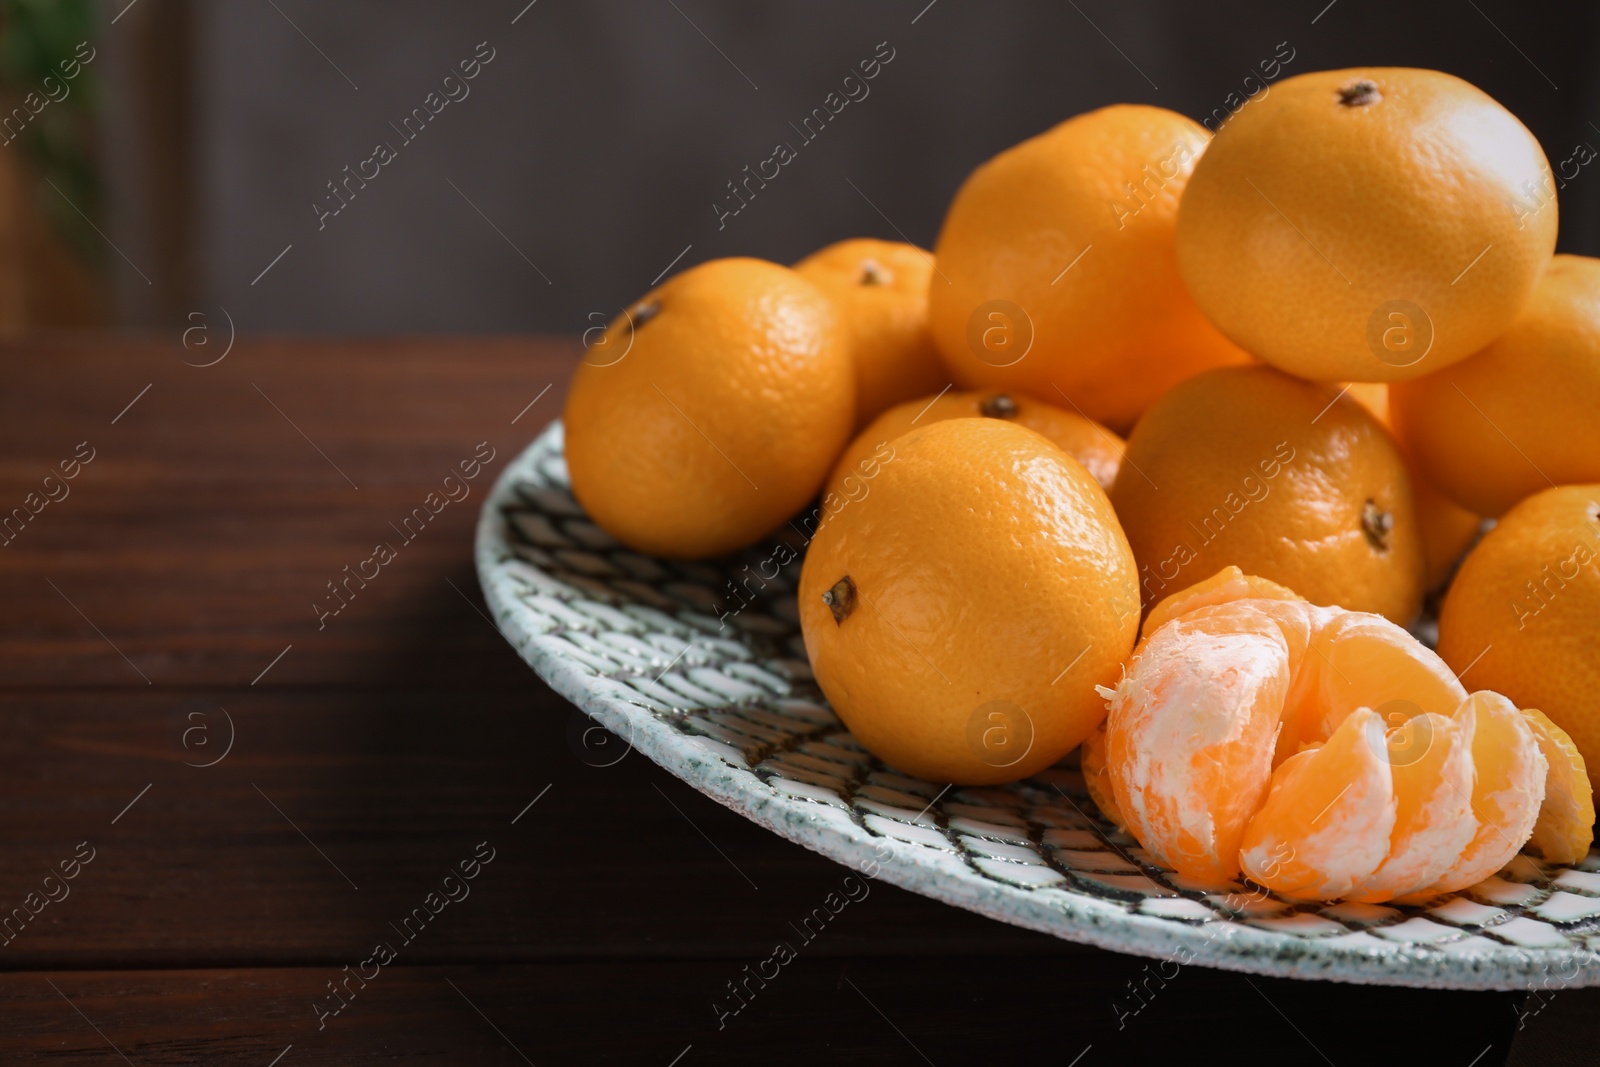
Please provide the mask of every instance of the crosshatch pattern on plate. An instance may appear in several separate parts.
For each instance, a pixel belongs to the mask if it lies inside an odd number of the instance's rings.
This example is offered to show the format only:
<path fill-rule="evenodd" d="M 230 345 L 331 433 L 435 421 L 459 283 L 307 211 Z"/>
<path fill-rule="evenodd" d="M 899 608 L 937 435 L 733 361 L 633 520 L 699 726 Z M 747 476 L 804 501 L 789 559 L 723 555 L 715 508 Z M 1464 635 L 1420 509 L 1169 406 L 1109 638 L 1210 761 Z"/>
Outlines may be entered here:
<path fill-rule="evenodd" d="M 1039 775 L 1002 787 L 950 787 L 901 775 L 869 754 L 834 715 L 816 685 L 805 658 L 794 597 L 799 560 L 767 577 L 772 546 L 757 546 L 724 561 L 688 562 L 647 558 L 620 545 L 586 517 L 570 492 L 557 422 L 505 474 L 510 492 L 497 491 L 498 539 L 487 565 L 503 577 L 515 611 L 534 651 L 581 673 L 588 692 L 624 709 L 631 728 L 676 730 L 719 759 L 744 785 L 803 819 L 807 808 L 830 808 L 872 837 L 891 839 L 958 863 L 939 866 L 940 876 L 981 880 L 1049 900 L 1092 899 L 1127 914 L 1201 930 L 1238 924 L 1269 935 L 1279 952 L 1354 949 L 1378 964 L 1391 955 L 1456 957 L 1464 969 L 1505 957 L 1519 976 L 1537 972 L 1537 959 L 1600 951 L 1600 851 L 1573 868 L 1551 866 L 1525 854 L 1479 886 L 1416 906 L 1287 902 L 1245 879 L 1223 888 L 1191 884 L 1104 819 L 1088 797 L 1073 756 Z M 758 568 L 764 586 L 748 606 L 729 614 L 731 585 Z M 1056 935 L 1081 940 L 1064 905 Z M 1392 966 L 1378 966 L 1371 981 L 1395 981 Z M 1251 939 L 1250 955 L 1261 957 L 1260 939 Z"/>

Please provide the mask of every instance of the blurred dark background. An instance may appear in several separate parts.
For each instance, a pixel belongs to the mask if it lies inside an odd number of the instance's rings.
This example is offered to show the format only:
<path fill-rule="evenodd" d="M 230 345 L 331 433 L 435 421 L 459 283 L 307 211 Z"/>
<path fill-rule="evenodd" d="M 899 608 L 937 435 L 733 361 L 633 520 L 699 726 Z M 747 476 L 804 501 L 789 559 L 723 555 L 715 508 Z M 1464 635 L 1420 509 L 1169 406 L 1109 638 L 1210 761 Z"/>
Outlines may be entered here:
<path fill-rule="evenodd" d="M 1188 3 L 1091 0 L 1045 3 L 904 0 L 743 3 L 724 0 L 503 0 L 450 3 L 282 0 L 5 0 L 0 48 L 7 108 L 13 108 L 86 38 L 94 52 L 62 101 L 49 103 L 0 154 L 0 239 L 10 236 L 12 263 L 0 265 L 0 317 L 6 328 L 84 323 L 181 330 L 190 312 L 226 308 L 242 331 L 363 333 L 581 331 L 645 289 L 665 269 L 738 253 L 789 262 L 835 239 L 863 233 L 932 244 L 945 206 L 966 172 L 1001 149 L 1078 112 L 1118 101 L 1157 103 L 1200 120 L 1244 96 L 1262 61 L 1292 53 L 1280 76 L 1362 63 L 1437 67 L 1475 82 L 1523 119 L 1557 166 L 1580 144 L 1600 146 L 1600 6 L 1567 2 L 1335 0 Z M 1600 252 L 1600 175 L 1585 167 L 1561 192 L 1561 250 Z M 866 87 L 809 143 L 794 128 L 865 59 L 893 54 Z M 770 156 L 780 140 L 798 154 L 741 212 L 720 219 L 716 205 L 737 206 L 726 185 Z M 403 119 L 454 94 L 409 141 Z M 474 56 L 492 56 L 469 82 L 444 81 Z M 328 188 L 364 166 L 372 179 L 340 186 L 343 208 Z M 364 164 L 380 141 L 396 148 L 387 165 Z"/>

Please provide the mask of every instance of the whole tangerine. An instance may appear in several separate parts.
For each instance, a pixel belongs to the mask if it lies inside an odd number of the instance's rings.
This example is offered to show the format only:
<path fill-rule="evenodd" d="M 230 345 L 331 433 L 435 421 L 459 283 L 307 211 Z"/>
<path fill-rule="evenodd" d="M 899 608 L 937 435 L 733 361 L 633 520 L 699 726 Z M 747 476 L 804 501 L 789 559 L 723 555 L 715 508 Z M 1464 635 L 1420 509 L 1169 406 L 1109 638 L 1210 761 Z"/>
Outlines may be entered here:
<path fill-rule="evenodd" d="M 1473 684 L 1503 693 L 1522 707 L 1538 709 L 1569 734 L 1590 771 L 1600 765 L 1600 483 L 1547 489 L 1524 500 L 1503 516 L 1463 561 L 1440 610 L 1438 647 L 1441 657 Z"/>
<path fill-rule="evenodd" d="M 948 210 L 935 249 L 937 269 L 929 284 L 929 312 L 934 339 L 956 384 L 966 388 L 1000 387 L 1051 399 L 1061 390 L 1088 416 L 1123 433 L 1163 390 L 1197 371 L 1249 359 L 1204 319 L 1178 275 L 1174 238 L 1180 196 L 1209 139 L 1204 128 L 1176 112 L 1143 105 L 1115 105 L 1077 116 L 988 160 L 967 178 Z"/>
<path fill-rule="evenodd" d="M 937 391 L 950 382 L 928 330 L 928 293 L 934 265 L 931 254 L 911 244 L 866 238 L 843 240 L 813 253 L 793 268 L 833 297 L 855 368 L 857 389 L 857 426 L 862 426 L 892 405 Z"/>
<path fill-rule="evenodd" d="M 1104 493 L 1085 468 L 1037 433 L 1004 420 L 966 417 L 919 427 L 894 441 L 894 455 L 876 475 L 871 493 L 827 519 L 809 546 L 798 587 L 799 612 L 805 647 L 820 688 L 856 738 L 888 764 L 931 781 L 986 785 L 1026 777 L 1054 763 L 1085 739 L 1106 713 L 1094 686 L 1115 681 L 1137 631 L 1139 616 L 1133 558 Z"/>
<path fill-rule="evenodd" d="M 1457 502 L 1490 517 L 1500 515 L 1520 500 L 1549 486 L 1600 481 L 1600 310 L 1600 260 L 1582 256 L 1558 255 L 1511 327 L 1473 356 L 1428 376 L 1395 386 L 1391 395 L 1397 427 L 1425 473 Z"/>
<path fill-rule="evenodd" d="M 1421 541 L 1407 468 L 1397 447 L 1383 426 L 1360 404 L 1332 387 L 1306 382 L 1260 365 L 1207 371 L 1176 386 L 1147 411 L 1128 440 L 1124 460 L 1110 494 L 1140 568 L 1142 595 L 1147 605 L 1202 576 L 1231 565 L 1291 588 L 1314 603 L 1382 614 L 1401 625 L 1410 621 L 1420 607 L 1424 573 Z"/>
<path fill-rule="evenodd" d="M 565 409 L 566 460 L 575 497 L 601 527 L 628 546 L 658 556 L 692 559 L 717 555 L 748 545 L 787 519 L 815 495 L 854 424 L 854 370 L 829 296 L 790 268 L 751 258 L 712 260 L 685 271 L 637 301 L 586 354 L 573 379 Z"/>
<path fill-rule="evenodd" d="M 1323 381 L 1398 381 L 1420 376 L 1465 358 L 1509 327 L 1548 264 L 1556 241 L 1557 213 L 1549 166 L 1537 140 L 1510 112 L 1476 87 L 1447 73 L 1409 68 L 1354 68 L 1309 73 L 1286 79 L 1228 121 L 1195 168 L 1178 215 L 1176 245 L 1181 274 L 1196 302 L 1223 333 L 1258 358 L 1301 377 Z"/>
<path fill-rule="evenodd" d="M 996 390 L 982 390 L 921 397 L 887 409 L 859 433 L 838 459 L 826 485 L 824 497 L 831 493 L 841 500 L 852 500 L 869 491 L 877 466 L 872 460 L 882 458 L 884 447 L 916 427 L 954 418 L 998 418 L 1039 432 L 1086 467 L 1101 487 L 1107 490 L 1116 478 L 1125 442 L 1103 426 L 1079 414 L 1017 394 Z"/>

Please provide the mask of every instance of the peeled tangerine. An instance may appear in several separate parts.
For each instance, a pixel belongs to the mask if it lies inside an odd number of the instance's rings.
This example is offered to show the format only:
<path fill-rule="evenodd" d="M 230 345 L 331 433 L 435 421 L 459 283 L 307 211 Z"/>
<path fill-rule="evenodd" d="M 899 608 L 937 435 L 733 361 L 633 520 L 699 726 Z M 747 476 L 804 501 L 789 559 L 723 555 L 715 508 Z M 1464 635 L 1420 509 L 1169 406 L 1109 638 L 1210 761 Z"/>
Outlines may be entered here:
<path fill-rule="evenodd" d="M 1523 711 L 1489 690 L 1468 694 L 1440 657 L 1382 616 L 1312 605 L 1283 587 L 1230 568 L 1159 603 L 1147 620 L 1131 665 L 1116 689 L 1102 689 L 1110 708 L 1103 740 L 1091 737 L 1082 763 L 1101 807 L 1152 852 L 1189 878 L 1222 885 L 1242 873 L 1286 898 L 1376 901 L 1424 897 L 1470 886 L 1497 872 L 1531 839 L 1551 862 L 1575 862 L 1588 853 L 1593 807 L 1586 776 L 1571 772 L 1571 740 L 1538 711 Z"/>

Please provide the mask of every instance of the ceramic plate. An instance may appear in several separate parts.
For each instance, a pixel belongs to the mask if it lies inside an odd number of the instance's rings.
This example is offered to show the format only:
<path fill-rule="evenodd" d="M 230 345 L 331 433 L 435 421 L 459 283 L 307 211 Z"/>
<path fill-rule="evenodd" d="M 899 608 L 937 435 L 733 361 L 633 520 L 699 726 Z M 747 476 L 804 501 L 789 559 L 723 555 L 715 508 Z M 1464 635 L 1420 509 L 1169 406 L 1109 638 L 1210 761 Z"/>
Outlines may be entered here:
<path fill-rule="evenodd" d="M 827 706 L 806 664 L 793 597 L 798 561 L 767 581 L 761 598 L 719 622 L 730 578 L 749 574 L 771 557 L 771 545 L 719 562 L 675 562 L 649 558 L 624 548 L 586 518 L 569 491 L 561 425 L 556 422 L 506 469 L 480 513 L 475 561 L 498 628 L 541 678 L 620 739 L 697 789 L 763 826 L 836 861 L 908 889 L 1001 921 L 1125 953 L 1266 975 L 1439 988 L 1540 988 L 1600 984 L 1600 852 L 1573 868 L 1551 867 L 1522 855 L 1495 878 L 1425 907 L 1293 904 L 1245 882 L 1224 893 L 1191 884 L 1100 818 L 1071 762 L 1003 788 L 959 788 L 903 776 L 866 753 Z"/>

